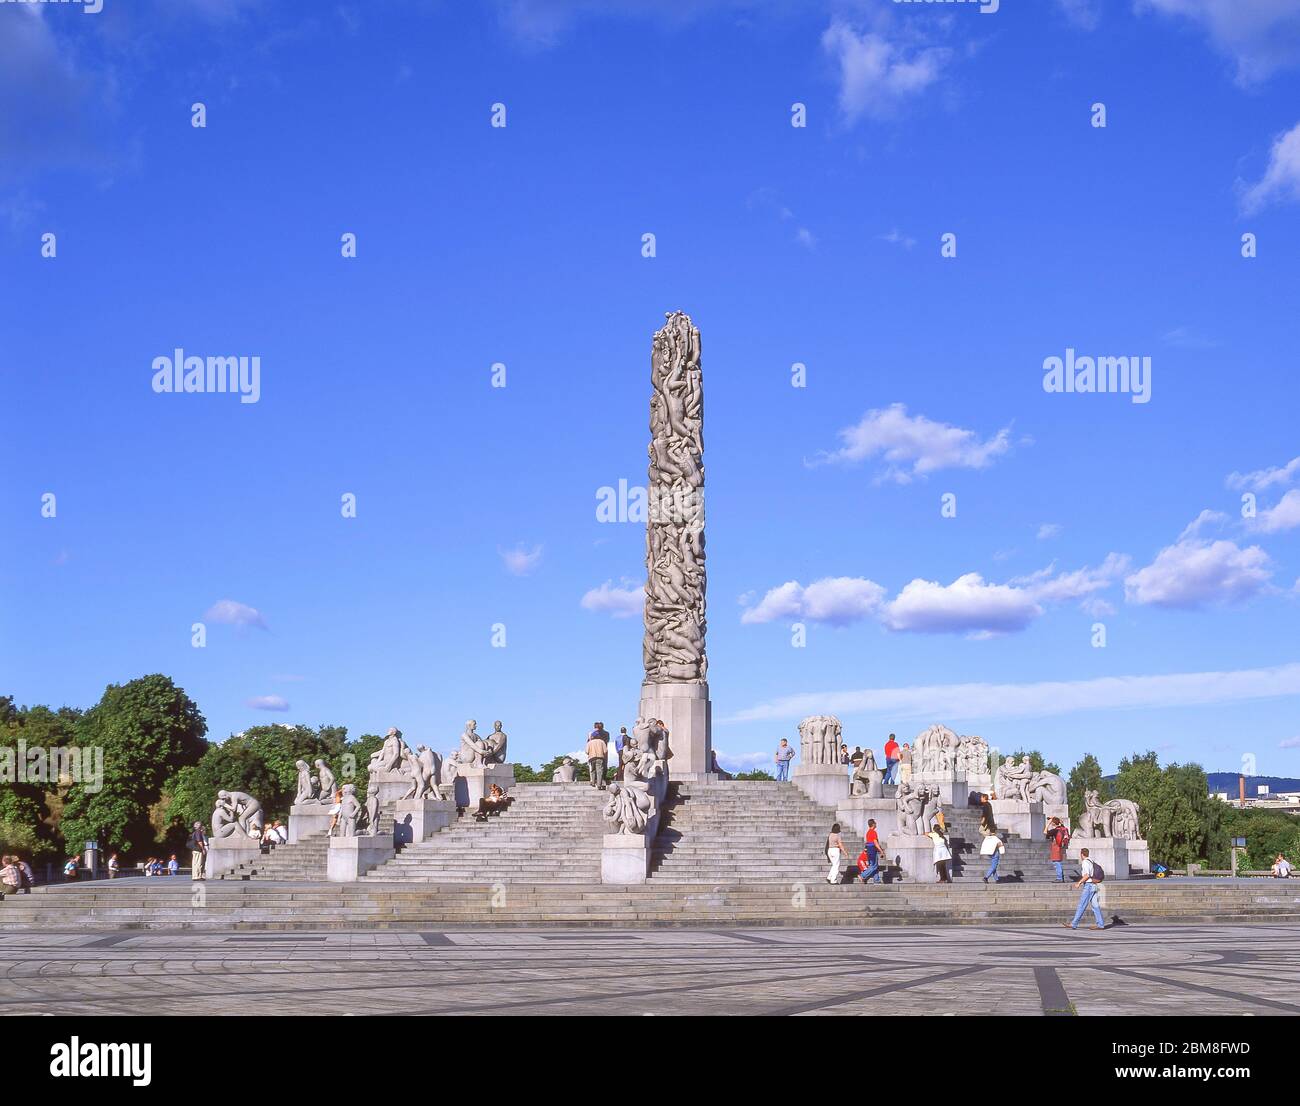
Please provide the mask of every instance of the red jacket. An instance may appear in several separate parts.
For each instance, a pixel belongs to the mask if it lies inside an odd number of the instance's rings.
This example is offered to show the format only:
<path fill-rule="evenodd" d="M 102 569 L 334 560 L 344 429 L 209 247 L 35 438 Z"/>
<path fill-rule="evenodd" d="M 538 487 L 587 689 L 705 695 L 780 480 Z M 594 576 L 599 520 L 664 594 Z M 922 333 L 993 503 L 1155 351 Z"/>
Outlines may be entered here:
<path fill-rule="evenodd" d="M 895 740 L 889 740 L 884 747 L 884 755 L 887 760 L 893 760 L 898 759 L 899 745 Z"/>
<path fill-rule="evenodd" d="M 1054 862 L 1066 860 L 1065 851 L 1065 846 L 1062 845 L 1062 839 L 1067 836 L 1068 832 L 1063 826 L 1059 826 L 1047 833 L 1051 842 L 1051 859 Z"/>

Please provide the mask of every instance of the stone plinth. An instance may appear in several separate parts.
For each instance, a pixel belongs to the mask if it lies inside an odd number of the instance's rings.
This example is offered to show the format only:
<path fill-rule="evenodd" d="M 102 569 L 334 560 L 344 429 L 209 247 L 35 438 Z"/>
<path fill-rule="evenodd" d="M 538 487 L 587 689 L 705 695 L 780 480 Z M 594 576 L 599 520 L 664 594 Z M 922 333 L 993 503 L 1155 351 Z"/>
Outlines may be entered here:
<path fill-rule="evenodd" d="M 652 837 L 642 834 L 606 834 L 603 838 L 601 861 L 601 882 L 607 884 L 639 884 L 645 882 L 648 877 Z"/>
<path fill-rule="evenodd" d="M 455 783 L 454 803 L 457 807 L 466 808 L 476 811 L 480 800 L 489 794 L 493 785 L 498 785 L 507 795 L 514 784 L 514 766 L 510 764 L 494 764 L 480 767 L 460 766 Z"/>
<path fill-rule="evenodd" d="M 1076 862 L 1080 860 L 1080 853 L 1083 848 L 1088 848 L 1091 858 L 1100 864 L 1104 872 L 1104 881 L 1121 880 L 1130 878 L 1129 864 L 1128 842 L 1122 839 L 1110 838 L 1073 838 L 1067 849 L 1067 857 Z"/>
<path fill-rule="evenodd" d="M 712 775 L 711 723 L 711 705 L 707 683 L 643 683 L 638 714 L 646 720 L 661 719 L 669 733 L 670 769 L 672 778 L 677 780 L 700 781 Z"/>
<path fill-rule="evenodd" d="M 332 882 L 355 882 L 360 875 L 396 856 L 391 836 L 381 834 L 376 836 L 330 837 L 327 864 L 327 879 Z"/>
<path fill-rule="evenodd" d="M 1050 803 L 1043 803 L 1042 806 L 1045 822 L 1050 822 L 1051 818 L 1058 817 L 1064 826 L 1069 827 L 1071 823 L 1069 813 L 1068 802 L 1056 804 Z"/>
<path fill-rule="evenodd" d="M 210 838 L 205 873 L 208 878 L 212 878 L 239 865 L 256 861 L 262 856 L 259 843 L 242 835 L 215 840 Z"/>
<path fill-rule="evenodd" d="M 312 803 L 293 804 L 290 809 L 288 824 L 288 843 L 293 844 L 307 836 L 328 833 L 330 826 L 332 803 Z"/>
<path fill-rule="evenodd" d="M 898 819 L 896 801 L 890 798 L 849 797 L 838 802 L 836 806 L 836 819 L 845 827 L 852 829 L 860 839 L 865 835 L 868 818 L 875 820 L 879 840 L 883 843 L 887 837 L 898 832 Z"/>
<path fill-rule="evenodd" d="M 848 766 L 833 764 L 800 764 L 795 765 L 791 774 L 792 781 L 811 799 L 818 804 L 836 808 L 849 798 Z"/>
<path fill-rule="evenodd" d="M 430 799 L 403 799 L 395 804 L 394 817 L 393 844 L 400 845 L 418 843 L 451 825 L 457 818 L 456 804 L 453 800 Z"/>
<path fill-rule="evenodd" d="M 970 788 L 964 776 L 958 772 L 952 771 L 941 773 L 919 773 L 914 770 L 911 781 L 912 788 L 918 790 L 923 787 L 939 791 L 942 804 L 948 806 L 967 807 Z"/>
<path fill-rule="evenodd" d="M 885 849 L 889 867 L 897 865 L 905 879 L 915 883 L 939 883 L 933 857 L 934 845 L 929 837 L 893 833 L 887 839 Z M 948 870 L 952 873 L 951 862 Z"/>
<path fill-rule="evenodd" d="M 1142 874 L 1150 874 L 1150 853 L 1148 841 L 1144 839 L 1132 839 L 1125 842 L 1127 850 L 1129 866 L 1132 871 Z"/>
<path fill-rule="evenodd" d="M 411 788 L 411 779 L 402 772 L 394 770 L 372 770 L 369 779 L 367 795 L 378 793 L 381 808 L 387 807 L 403 797 Z"/>
<path fill-rule="evenodd" d="M 1013 834 L 1023 839 L 1036 840 L 1043 836 L 1046 826 L 1046 819 L 1043 804 L 1014 799 L 999 799 L 989 801 L 998 829 Z"/>

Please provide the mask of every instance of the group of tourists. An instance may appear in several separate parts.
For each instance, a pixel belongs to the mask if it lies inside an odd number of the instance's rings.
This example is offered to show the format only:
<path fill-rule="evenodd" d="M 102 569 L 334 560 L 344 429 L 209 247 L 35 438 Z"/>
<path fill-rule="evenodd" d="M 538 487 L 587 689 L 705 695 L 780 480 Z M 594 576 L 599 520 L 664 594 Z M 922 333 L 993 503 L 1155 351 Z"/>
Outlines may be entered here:
<path fill-rule="evenodd" d="M 902 782 L 910 782 L 912 773 L 912 751 L 910 743 L 898 744 L 895 734 L 890 732 L 884 746 L 885 767 L 882 781 L 883 785 L 896 785 Z M 787 739 L 781 738 L 774 756 L 777 781 L 788 782 L 790 767 L 796 752 Z M 839 762 L 851 776 L 861 766 L 870 751 L 865 751 L 859 746 L 850 751 L 847 744 L 841 744 L 838 756 Z"/>
<path fill-rule="evenodd" d="M 624 754 L 632 741 L 626 727 L 621 727 L 617 735 L 612 738 L 601 721 L 596 721 L 589 735 L 586 750 L 591 786 L 600 790 L 607 790 L 607 780 L 610 757 L 610 746 L 613 745 L 615 764 L 615 780 L 622 781 Z M 669 732 L 662 719 L 645 719 L 662 732 L 662 747 L 669 748 Z M 719 771 L 715 754 L 712 769 Z"/>
<path fill-rule="evenodd" d="M 0 892 L 4 895 L 23 893 L 30 894 L 34 879 L 32 870 L 26 861 L 15 855 L 0 856 Z"/>

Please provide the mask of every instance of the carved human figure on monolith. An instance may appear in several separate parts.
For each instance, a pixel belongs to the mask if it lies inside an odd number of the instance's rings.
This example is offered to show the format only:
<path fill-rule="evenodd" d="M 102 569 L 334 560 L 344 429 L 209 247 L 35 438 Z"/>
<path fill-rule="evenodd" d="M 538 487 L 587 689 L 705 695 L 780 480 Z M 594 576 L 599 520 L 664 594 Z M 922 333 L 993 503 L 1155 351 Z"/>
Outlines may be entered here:
<path fill-rule="evenodd" d="M 484 760 L 486 764 L 501 764 L 506 762 L 507 736 L 502 730 L 502 721 L 494 721 L 494 730 L 484 741 Z"/>
<path fill-rule="evenodd" d="M 470 719 L 466 723 L 460 739 L 460 762 L 462 766 L 477 767 L 483 767 L 487 762 L 488 747 L 487 742 L 476 732 L 476 720 Z"/>
<path fill-rule="evenodd" d="M 405 747 L 402 737 L 401 731 L 394 727 L 390 727 L 380 748 L 371 755 L 369 762 L 369 771 L 399 771 L 402 759 L 402 752 Z"/>
<path fill-rule="evenodd" d="M 318 782 L 312 775 L 310 766 L 306 761 L 301 759 L 296 761 L 295 766 L 297 770 L 297 789 L 294 801 L 295 805 L 318 801 Z"/>
<path fill-rule="evenodd" d="M 317 776 L 319 783 L 319 795 L 323 801 L 332 801 L 336 790 L 336 778 L 323 759 L 317 759 L 314 763 L 317 769 Z"/>

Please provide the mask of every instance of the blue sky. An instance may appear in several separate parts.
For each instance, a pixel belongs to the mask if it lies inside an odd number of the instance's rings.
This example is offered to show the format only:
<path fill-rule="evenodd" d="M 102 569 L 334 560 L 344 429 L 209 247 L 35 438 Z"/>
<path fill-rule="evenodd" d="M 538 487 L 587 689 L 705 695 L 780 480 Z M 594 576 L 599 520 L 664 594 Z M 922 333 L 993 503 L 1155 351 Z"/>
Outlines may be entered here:
<path fill-rule="evenodd" d="M 1300 281 L 1300 3 L 1295 0 L 1006 0 L 987 13 L 973 3 L 588 2 L 293 4 L 105 0 L 96 14 L 72 5 L 0 5 L 0 368 L 7 420 L 0 442 L 0 690 L 23 702 L 90 706 L 108 683 L 166 671 L 195 697 L 217 738 L 263 721 L 333 723 L 451 748 L 466 718 L 504 720 L 516 759 L 536 763 L 577 746 L 593 720 L 631 727 L 639 694 L 643 526 L 596 520 L 600 488 L 645 482 L 650 337 L 669 309 L 690 311 L 703 337 L 713 738 L 724 765 L 758 764 L 806 713 L 839 713 L 849 743 L 875 746 L 941 721 L 1005 749 L 1032 744 L 1066 767 L 1090 751 L 1109 769 L 1135 749 L 1222 770 L 1299 773 L 1297 291 Z M 153 391 L 153 361 L 174 351 L 260 358 L 259 399 Z M 1076 356 L 1150 358 L 1150 396 L 1045 392 L 1044 361 Z"/>

